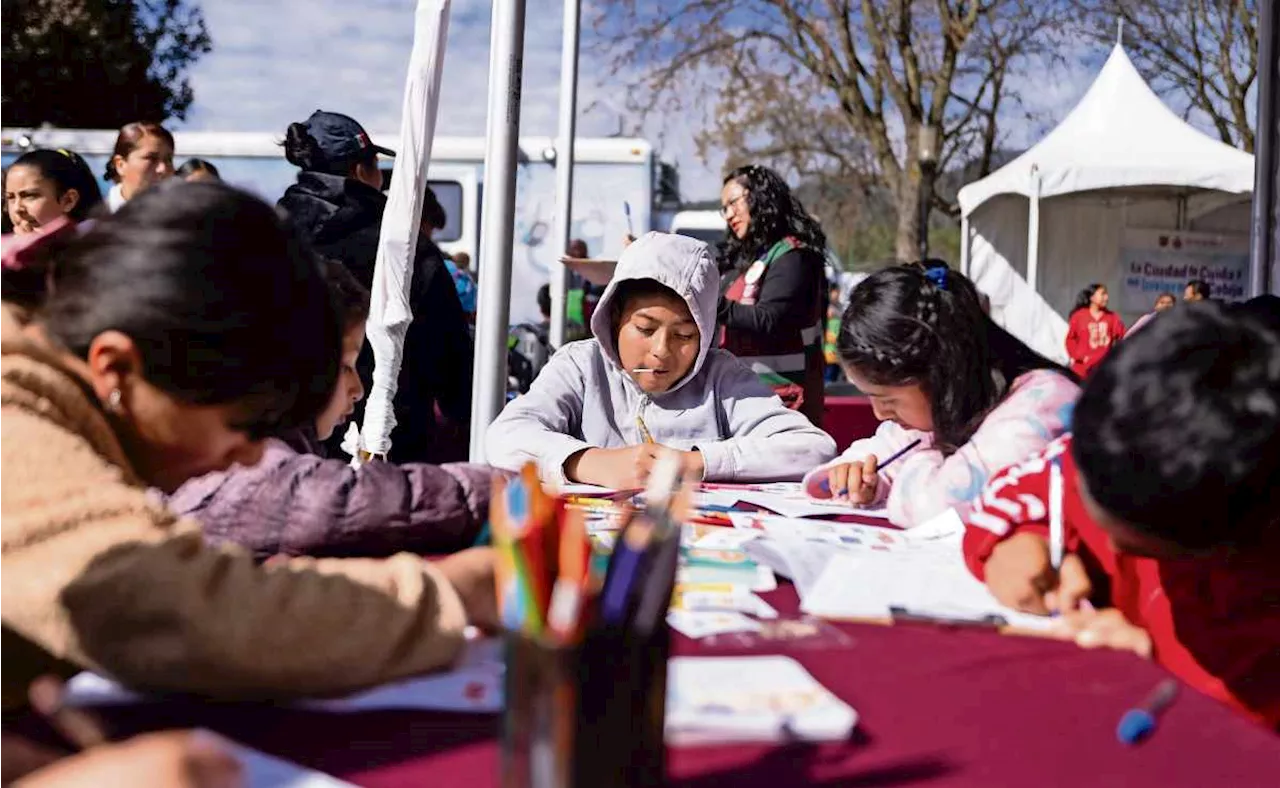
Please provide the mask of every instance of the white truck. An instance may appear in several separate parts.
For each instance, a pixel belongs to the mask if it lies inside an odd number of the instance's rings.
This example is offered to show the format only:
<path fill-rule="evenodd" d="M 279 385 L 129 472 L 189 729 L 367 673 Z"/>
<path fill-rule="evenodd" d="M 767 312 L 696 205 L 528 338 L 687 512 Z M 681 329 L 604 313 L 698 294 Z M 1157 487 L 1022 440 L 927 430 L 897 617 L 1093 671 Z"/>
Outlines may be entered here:
<path fill-rule="evenodd" d="M 654 229 L 656 217 L 677 203 L 670 167 L 658 161 L 649 142 L 632 138 L 579 138 L 575 145 L 574 210 L 571 236 L 585 240 L 591 256 L 612 259 L 620 252 L 624 235 Z M 563 251 L 548 238 L 553 226 L 555 198 L 555 139 L 548 137 L 520 138 L 511 309 L 511 324 L 539 321 L 536 291 L 550 279 L 550 269 Z M 193 157 L 215 164 L 225 181 L 244 188 L 274 203 L 294 180 L 297 169 L 285 160 L 281 147 L 282 133 L 177 131 L 175 137 L 175 166 Z M 447 253 L 465 251 L 479 265 L 480 207 L 483 194 L 484 137 L 436 137 L 429 180 L 449 218 L 434 238 Z M 5 168 L 24 152 L 36 148 L 68 148 L 83 156 L 95 173 L 101 173 L 115 143 L 116 131 L 4 128 L 0 130 L 0 152 Z M 386 131 L 370 135 L 380 144 L 394 147 L 399 134 Z M 394 158 L 383 163 L 388 172 L 394 165 Z"/>

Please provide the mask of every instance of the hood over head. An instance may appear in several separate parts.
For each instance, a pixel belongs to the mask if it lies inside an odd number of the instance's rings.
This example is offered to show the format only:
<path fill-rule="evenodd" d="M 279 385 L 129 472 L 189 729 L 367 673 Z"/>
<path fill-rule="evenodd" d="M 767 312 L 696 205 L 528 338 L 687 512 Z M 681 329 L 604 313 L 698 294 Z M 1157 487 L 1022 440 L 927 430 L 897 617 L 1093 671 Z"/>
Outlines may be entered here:
<path fill-rule="evenodd" d="M 591 321 L 591 329 L 607 359 L 616 367 L 622 369 L 617 350 L 617 328 L 614 324 L 614 302 L 620 284 L 629 280 L 650 279 L 670 289 L 686 302 L 699 332 L 699 349 L 697 359 L 689 372 L 663 394 L 675 392 L 699 372 L 707 358 L 714 340 L 719 292 L 719 274 L 706 243 L 684 236 L 650 231 L 629 245 L 620 256 L 613 277 L 599 301 Z"/>

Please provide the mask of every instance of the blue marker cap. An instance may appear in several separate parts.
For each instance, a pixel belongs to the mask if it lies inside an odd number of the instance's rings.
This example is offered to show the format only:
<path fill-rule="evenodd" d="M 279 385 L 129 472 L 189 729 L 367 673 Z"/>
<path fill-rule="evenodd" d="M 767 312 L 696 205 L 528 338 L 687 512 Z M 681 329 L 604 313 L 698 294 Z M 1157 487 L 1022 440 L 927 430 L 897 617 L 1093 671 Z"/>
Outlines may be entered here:
<path fill-rule="evenodd" d="M 1117 727 L 1116 736 L 1121 743 L 1132 745 L 1139 743 L 1150 735 L 1156 729 L 1156 720 L 1154 715 L 1143 709 L 1131 709 L 1123 715 Z"/>

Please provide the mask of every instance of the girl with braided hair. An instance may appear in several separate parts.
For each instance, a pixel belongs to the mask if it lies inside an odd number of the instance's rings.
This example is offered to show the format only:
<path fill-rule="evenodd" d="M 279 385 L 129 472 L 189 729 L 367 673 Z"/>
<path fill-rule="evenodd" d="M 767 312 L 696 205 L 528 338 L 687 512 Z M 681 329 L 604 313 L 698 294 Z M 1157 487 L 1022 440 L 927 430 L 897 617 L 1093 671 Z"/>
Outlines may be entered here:
<path fill-rule="evenodd" d="M 853 290 L 842 323 L 836 349 L 848 379 L 869 398 L 881 426 L 873 437 L 857 441 L 840 457 L 808 473 L 804 487 L 813 497 L 845 499 L 859 505 L 886 505 L 892 523 L 908 529 L 976 497 L 990 476 L 1040 450 L 1066 430 L 1079 389 L 1074 374 L 1039 355 L 997 325 L 985 313 L 974 284 L 939 260 L 888 268 L 871 275 Z M 903 457 L 881 471 L 877 462 L 906 448 Z"/>

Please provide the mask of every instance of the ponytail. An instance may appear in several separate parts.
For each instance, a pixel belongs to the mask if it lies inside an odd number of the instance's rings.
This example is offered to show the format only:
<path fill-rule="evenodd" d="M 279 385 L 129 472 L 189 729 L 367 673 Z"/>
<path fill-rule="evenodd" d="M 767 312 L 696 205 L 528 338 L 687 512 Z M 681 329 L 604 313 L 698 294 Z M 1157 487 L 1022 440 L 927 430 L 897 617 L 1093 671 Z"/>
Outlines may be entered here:
<path fill-rule="evenodd" d="M 301 123 L 292 123 L 288 126 L 283 144 L 286 159 L 292 164 L 305 171 L 327 171 L 327 161 L 317 141 L 309 132 L 305 124 Z"/>

